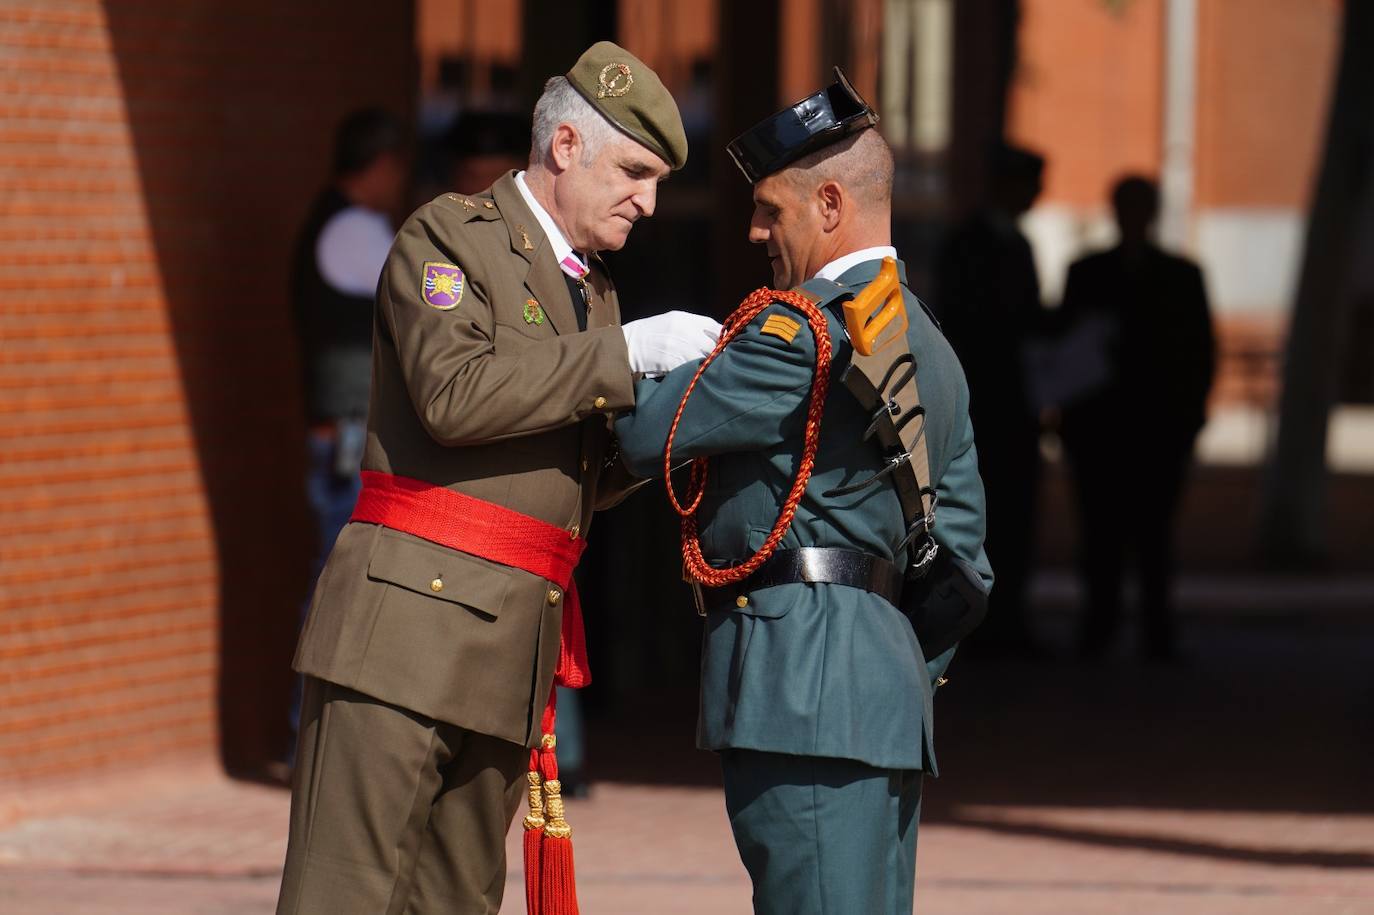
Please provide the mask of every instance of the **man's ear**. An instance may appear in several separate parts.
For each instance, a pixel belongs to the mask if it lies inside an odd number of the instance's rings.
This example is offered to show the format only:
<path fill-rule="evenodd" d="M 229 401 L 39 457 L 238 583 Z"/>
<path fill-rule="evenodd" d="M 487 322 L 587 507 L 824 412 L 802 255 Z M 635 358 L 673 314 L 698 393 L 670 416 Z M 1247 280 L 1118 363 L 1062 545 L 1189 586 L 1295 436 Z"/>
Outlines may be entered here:
<path fill-rule="evenodd" d="M 824 231 L 833 231 L 839 224 L 847 201 L 842 187 L 832 179 L 821 183 L 816 192 Z"/>
<path fill-rule="evenodd" d="M 550 154 L 553 164 L 558 172 L 566 171 L 582 153 L 582 140 L 576 129 L 568 123 L 560 123 L 555 129 L 551 142 Z"/>

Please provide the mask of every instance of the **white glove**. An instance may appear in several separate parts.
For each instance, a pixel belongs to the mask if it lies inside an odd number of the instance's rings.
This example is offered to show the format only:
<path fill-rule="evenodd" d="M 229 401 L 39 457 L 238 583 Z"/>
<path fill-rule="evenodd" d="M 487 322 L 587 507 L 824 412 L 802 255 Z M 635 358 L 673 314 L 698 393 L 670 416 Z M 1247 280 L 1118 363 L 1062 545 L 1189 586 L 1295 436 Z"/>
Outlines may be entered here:
<path fill-rule="evenodd" d="M 627 323 L 621 327 L 628 347 L 631 372 L 650 374 L 665 373 L 686 362 L 703 358 L 714 349 L 722 329 L 720 323 L 708 317 L 684 311 L 673 311 Z"/>

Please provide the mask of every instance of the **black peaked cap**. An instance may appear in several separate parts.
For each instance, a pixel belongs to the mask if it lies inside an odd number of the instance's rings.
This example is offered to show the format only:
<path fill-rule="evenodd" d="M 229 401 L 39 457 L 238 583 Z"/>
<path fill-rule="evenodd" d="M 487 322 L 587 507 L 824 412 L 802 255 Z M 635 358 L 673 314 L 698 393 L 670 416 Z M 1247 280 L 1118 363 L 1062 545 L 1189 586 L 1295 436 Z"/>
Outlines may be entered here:
<path fill-rule="evenodd" d="M 839 68 L 835 67 L 836 83 L 768 117 L 734 139 L 727 145 L 727 151 L 750 182 L 755 183 L 808 154 L 877 124 L 879 117 L 857 92 Z"/>

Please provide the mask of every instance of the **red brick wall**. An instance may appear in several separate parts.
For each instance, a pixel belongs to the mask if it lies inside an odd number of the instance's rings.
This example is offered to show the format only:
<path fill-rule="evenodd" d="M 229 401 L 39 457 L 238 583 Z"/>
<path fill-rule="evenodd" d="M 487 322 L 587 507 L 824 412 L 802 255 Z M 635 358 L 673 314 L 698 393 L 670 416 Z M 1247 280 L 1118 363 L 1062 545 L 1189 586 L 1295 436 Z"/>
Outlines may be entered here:
<path fill-rule="evenodd" d="M 1306 206 L 1324 133 L 1327 100 L 1334 69 L 1341 13 L 1339 0 L 1200 0 L 1198 6 L 1196 206 Z M 1112 180 L 1128 170 L 1157 173 L 1160 163 L 1164 6 L 1161 0 L 1134 0 L 1115 11 L 1101 0 L 1024 0 L 1019 67 L 1013 88 L 1007 130 L 1012 137 L 1046 152 L 1049 162 L 1044 200 L 1080 206 L 1100 204 Z"/>
<path fill-rule="evenodd" d="M 1337 0 L 1204 0 L 1199 5 L 1198 37 L 1199 45 L 1196 195 L 1197 206 L 1308 207 L 1324 139 L 1330 94 L 1336 66 L 1342 11 Z"/>
<path fill-rule="evenodd" d="M 273 755 L 282 746 L 289 659 L 310 534 L 300 483 L 302 464 L 299 402 L 285 291 L 290 240 L 327 166 L 332 124 L 358 104 L 382 103 L 408 114 L 415 80 L 409 3 L 140 0 L 7 4 L 0 12 L 0 277 L 0 777 L 14 779 L 213 747 L 222 735 L 226 760 L 243 766 Z"/>
<path fill-rule="evenodd" d="M 1112 182 L 1128 170 L 1157 174 L 1160 164 L 1163 45 L 1163 0 L 1137 0 L 1114 9 L 1100 0 L 1023 0 L 1018 65 L 1009 99 L 1007 133 L 1010 138 L 1042 152 L 1047 159 L 1043 201 L 1089 207 L 1101 204 Z"/>

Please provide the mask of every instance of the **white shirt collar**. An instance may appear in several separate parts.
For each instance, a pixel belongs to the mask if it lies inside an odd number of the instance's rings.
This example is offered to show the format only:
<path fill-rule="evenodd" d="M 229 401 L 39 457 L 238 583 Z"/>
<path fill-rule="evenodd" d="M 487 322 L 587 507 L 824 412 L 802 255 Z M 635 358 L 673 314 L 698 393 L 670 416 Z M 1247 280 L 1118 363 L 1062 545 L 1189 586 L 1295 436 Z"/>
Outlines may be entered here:
<path fill-rule="evenodd" d="M 522 197 L 551 244 L 554 256 L 563 271 L 575 279 L 585 276 L 589 269 L 585 261 L 578 256 L 550 216 L 530 191 L 524 179 L 525 173 L 522 169 L 515 175 L 515 182 Z"/>
<path fill-rule="evenodd" d="M 835 281 L 847 271 L 858 264 L 887 257 L 897 258 L 896 248 L 892 246 L 876 246 L 852 252 L 830 262 L 824 266 L 817 272 L 816 277 L 828 280 Z"/>

